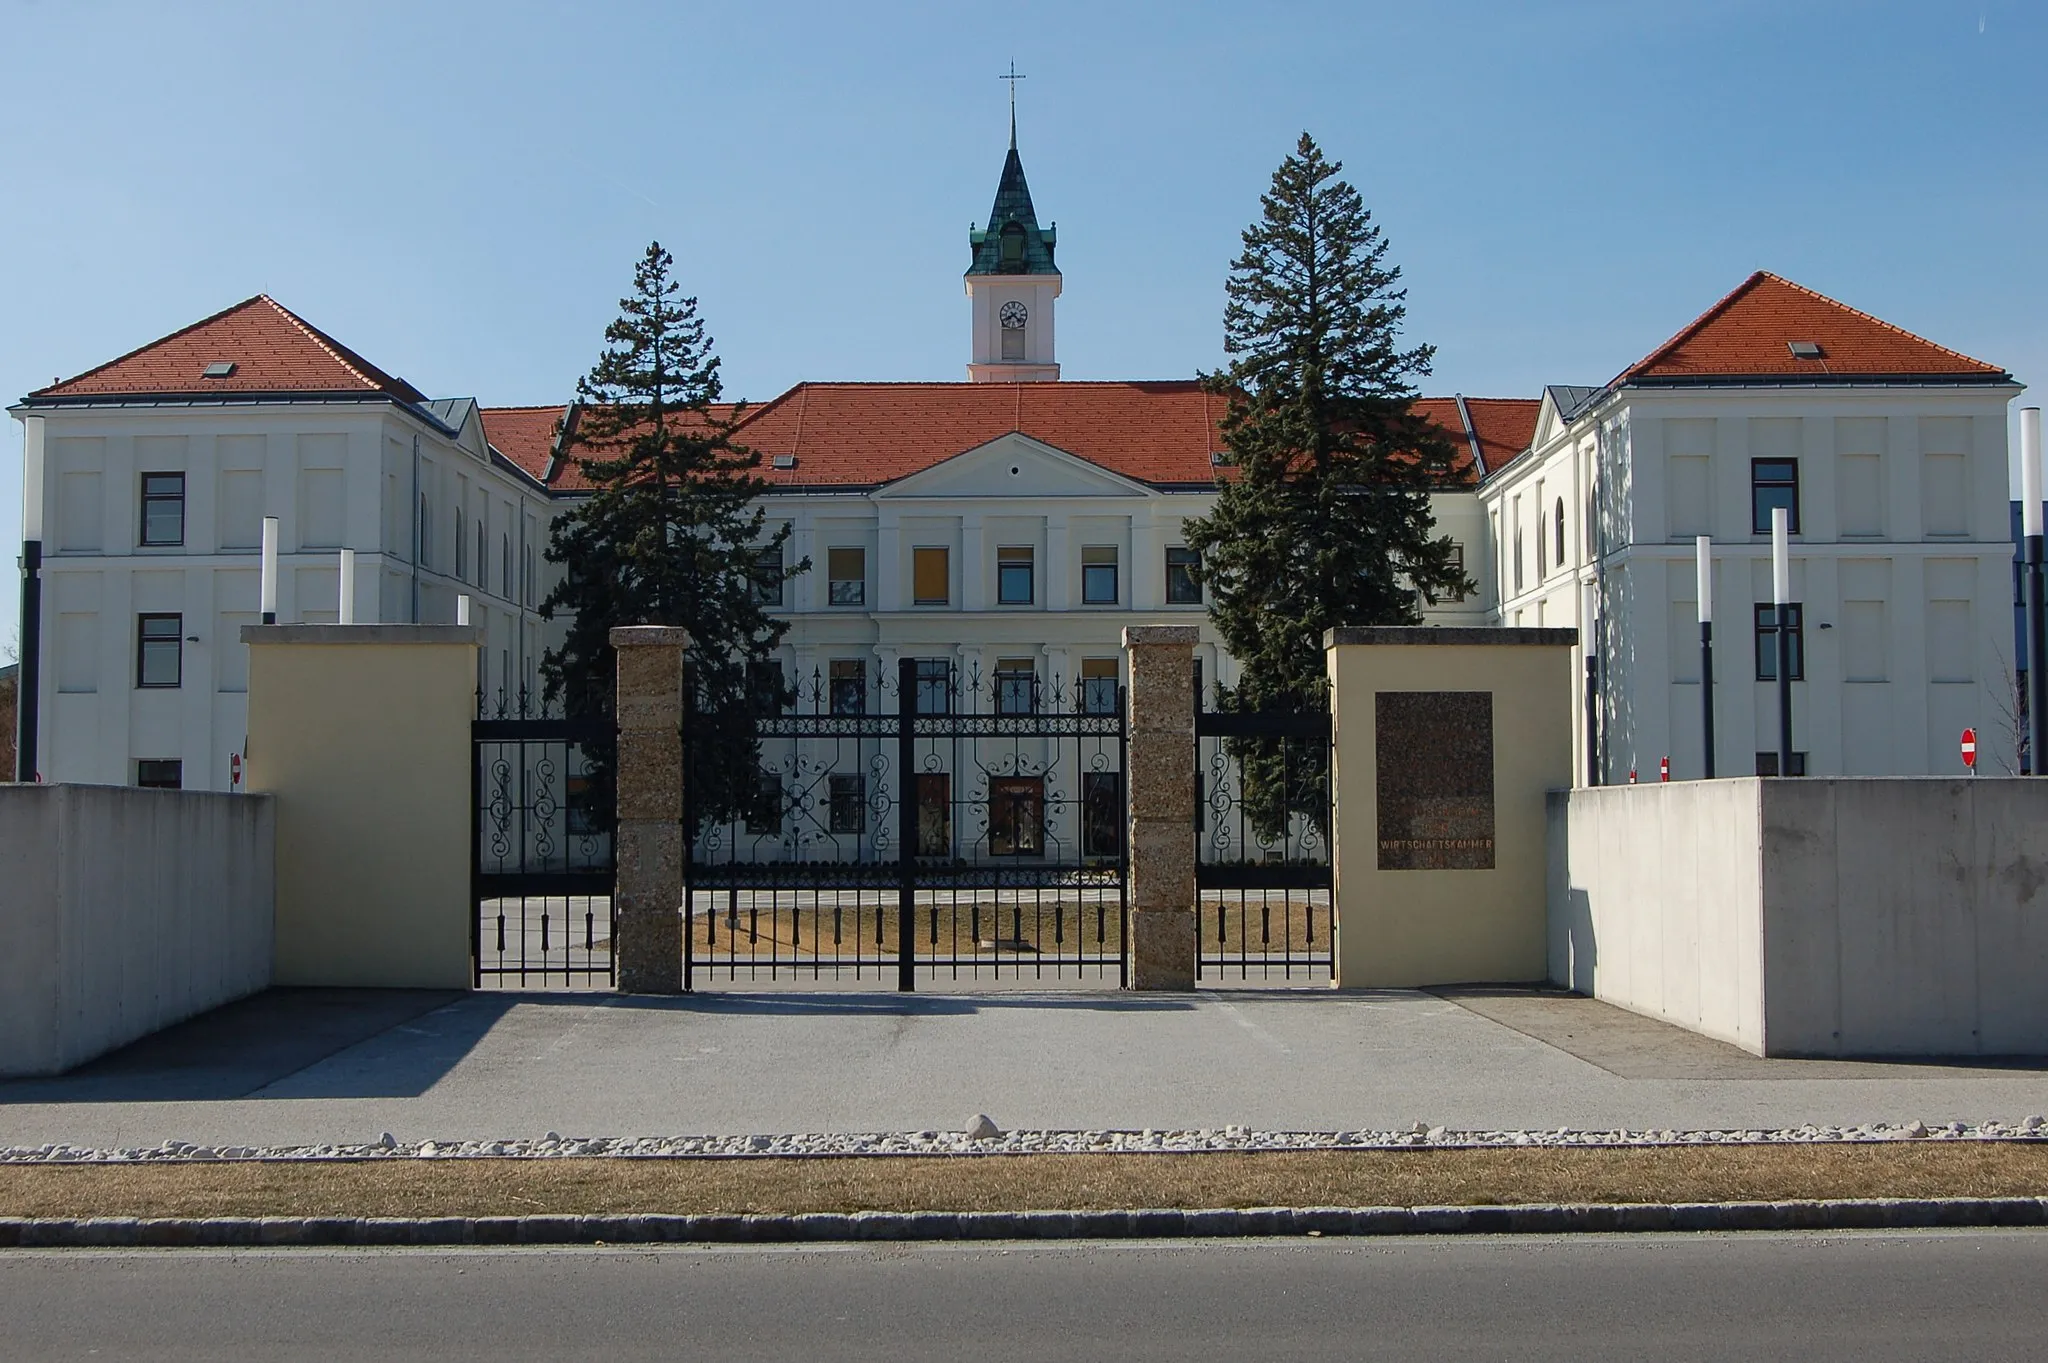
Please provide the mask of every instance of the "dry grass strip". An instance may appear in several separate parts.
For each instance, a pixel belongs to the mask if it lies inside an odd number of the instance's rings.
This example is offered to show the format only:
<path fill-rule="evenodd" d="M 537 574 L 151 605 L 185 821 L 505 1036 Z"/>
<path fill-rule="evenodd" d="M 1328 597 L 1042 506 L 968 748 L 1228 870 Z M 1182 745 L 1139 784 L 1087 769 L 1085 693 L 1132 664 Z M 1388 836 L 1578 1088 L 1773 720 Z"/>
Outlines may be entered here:
<path fill-rule="evenodd" d="M 2048 1196 L 2048 1144 L 1955 1143 L 1603 1149 L 1595 1148 L 725 1160 L 399 1160 L 350 1163 L 212 1163 L 144 1165 L 0 1165 L 0 1216 L 474 1216 L 665 1213 L 670 1214 L 1330 1206 L 1492 1205 L 1537 1202 L 1638 1203 L 1888 1197 Z"/>

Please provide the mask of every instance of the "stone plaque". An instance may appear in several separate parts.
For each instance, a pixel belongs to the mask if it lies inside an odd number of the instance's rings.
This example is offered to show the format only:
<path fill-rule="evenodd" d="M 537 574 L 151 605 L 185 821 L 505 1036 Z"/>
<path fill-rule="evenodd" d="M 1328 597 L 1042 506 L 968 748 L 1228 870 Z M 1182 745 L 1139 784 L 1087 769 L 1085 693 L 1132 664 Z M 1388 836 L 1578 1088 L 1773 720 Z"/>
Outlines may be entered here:
<path fill-rule="evenodd" d="M 1381 692 L 1376 694 L 1376 735 L 1378 868 L 1384 870 L 1489 869 L 1496 867 L 1492 696 L 1491 692 Z"/>

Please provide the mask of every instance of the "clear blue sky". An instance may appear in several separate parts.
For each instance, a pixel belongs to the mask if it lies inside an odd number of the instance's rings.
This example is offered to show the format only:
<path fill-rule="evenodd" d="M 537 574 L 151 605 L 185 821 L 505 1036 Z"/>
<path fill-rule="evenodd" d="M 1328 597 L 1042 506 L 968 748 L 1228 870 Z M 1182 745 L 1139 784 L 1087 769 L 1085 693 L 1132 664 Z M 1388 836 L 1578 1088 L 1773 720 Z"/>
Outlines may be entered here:
<path fill-rule="evenodd" d="M 965 231 L 990 205 L 1006 141 L 1004 68 L 1018 63 L 1020 146 L 1041 217 L 1060 223 L 1060 359 L 1069 378 L 1180 377 L 1219 363 L 1222 278 L 1272 169 L 1305 128 L 1341 161 L 1386 230 L 1410 288 L 1411 333 L 1440 347 L 1431 392 L 1533 396 L 1545 382 L 1601 383 L 1757 268 L 1768 268 L 2033 380 L 2048 369 L 2048 6 L 2020 0 L 1318 4 L 563 4 L 127 5 L 1 0 L 0 150 L 8 181 L 0 234 L 0 391 L 7 400 L 262 291 L 429 392 L 502 404 L 566 401 L 648 238 L 668 244 L 710 322 L 733 394 L 763 400 L 799 379 L 960 379 L 966 357 Z M 20 434 L 11 420 L 0 443 L 0 544 L 18 538 Z M 13 637 L 17 591 L 0 592 L 0 628 Z"/>

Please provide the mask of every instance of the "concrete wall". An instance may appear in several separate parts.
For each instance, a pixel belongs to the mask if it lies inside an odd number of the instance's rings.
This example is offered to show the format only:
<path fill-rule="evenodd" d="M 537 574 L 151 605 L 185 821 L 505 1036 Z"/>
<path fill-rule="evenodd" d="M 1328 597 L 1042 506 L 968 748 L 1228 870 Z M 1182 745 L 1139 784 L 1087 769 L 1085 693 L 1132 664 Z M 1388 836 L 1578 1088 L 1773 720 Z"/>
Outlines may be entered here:
<path fill-rule="evenodd" d="M 278 885 L 275 976 L 278 984 L 462 988 L 472 982 L 470 881 L 472 782 L 470 729 L 481 626 L 244 626 L 241 637 L 250 647 L 248 787 L 276 797 Z"/>
<path fill-rule="evenodd" d="M 274 807 L 267 799 L 191 792 L 65 785 L 0 785 L 0 917 L 8 938 L 0 957 L 0 1076 L 55 1074 L 170 1024 L 265 987 L 271 978 Z"/>
<path fill-rule="evenodd" d="M 2048 784 L 2022 779 L 1879 778 L 1783 781 L 1749 779 L 1574 791 L 1552 801 L 1551 970 L 1556 981 L 1770 1055 L 1984 1055 L 2048 1053 L 2048 845 Z"/>
<path fill-rule="evenodd" d="M 1759 779 L 1737 779 L 1552 791 L 1549 798 L 1548 958 L 1550 979 L 1576 990 L 1762 1053 L 1764 1033 Z"/>
<path fill-rule="evenodd" d="M 1407 987 L 1454 983 L 1535 981 L 1544 977 L 1545 793 L 1570 784 L 1571 630 L 1417 629 L 1332 630 L 1327 652 L 1333 699 L 1336 959 L 1334 983 L 1340 987 Z M 1376 711 L 1379 692 L 1490 692 L 1493 733 L 1493 866 L 1489 869 L 1380 870 Z"/>

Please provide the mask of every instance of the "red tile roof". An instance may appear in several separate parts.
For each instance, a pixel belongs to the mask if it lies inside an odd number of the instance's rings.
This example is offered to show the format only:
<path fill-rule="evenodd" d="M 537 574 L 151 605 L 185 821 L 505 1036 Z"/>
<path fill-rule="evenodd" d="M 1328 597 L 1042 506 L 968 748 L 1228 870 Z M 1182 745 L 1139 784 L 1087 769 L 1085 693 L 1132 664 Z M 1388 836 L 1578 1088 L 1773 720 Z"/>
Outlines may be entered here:
<path fill-rule="evenodd" d="M 1617 377 L 1617 384 L 1636 380 L 1803 376 L 1808 378 L 1973 376 L 2003 378 L 2007 371 L 1943 347 L 1776 275 L 1759 270 L 1676 335 Z M 1822 350 L 1818 358 L 1802 359 L 1791 354 L 1789 342 L 1816 342 Z"/>
<path fill-rule="evenodd" d="M 744 415 L 735 438 L 762 455 L 761 476 L 784 487 L 867 487 L 895 481 L 1016 431 L 1125 477 L 1151 484 L 1204 485 L 1216 480 L 1211 454 L 1224 448 L 1218 426 L 1226 404 L 1195 380 L 1145 382 L 945 383 L 804 383 Z M 561 407 L 484 409 L 485 428 L 494 446 L 536 475 L 545 469 Z M 1534 429 L 1536 399 L 1466 399 L 1484 459 L 1491 468 L 1526 446 Z M 1422 399 L 1418 408 L 1453 434 L 1459 480 L 1471 479 L 1468 439 L 1455 399 Z M 565 461 L 550 485 L 565 492 L 588 487 L 574 461 Z M 794 468 L 776 469 L 776 456 L 794 456 Z"/>
<path fill-rule="evenodd" d="M 1453 440 L 1458 457 L 1454 469 L 1460 480 L 1477 481 L 1470 466 L 1471 438 L 1476 436 L 1485 471 L 1493 472 L 1528 448 L 1532 441 L 1541 399 L 1509 398 L 1462 398 L 1464 407 L 1470 418 L 1469 426 L 1459 410 L 1459 398 L 1419 398 L 1415 409 L 1445 429 Z"/>
<path fill-rule="evenodd" d="M 554 450 L 560 425 L 569 409 L 561 405 L 478 409 L 488 442 L 501 454 L 557 492 L 585 491 L 591 487 L 576 456 L 555 461 Z M 715 404 L 709 409 L 714 418 L 729 418 L 737 404 Z"/>
<path fill-rule="evenodd" d="M 385 373 L 268 297 L 260 294 L 80 375 L 30 394 L 33 399 L 123 395 L 210 395 L 226 393 L 381 393 L 406 402 L 422 402 L 424 396 L 403 380 Z M 222 378 L 204 378 L 207 366 L 222 362 L 233 363 L 234 373 Z"/>
<path fill-rule="evenodd" d="M 487 440 L 493 448 L 537 480 L 546 481 L 557 430 L 566 410 L 562 404 L 544 406 L 497 408 L 479 408 L 479 414 Z"/>

